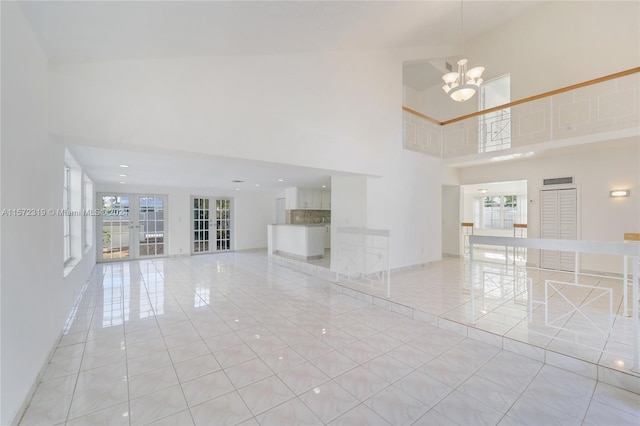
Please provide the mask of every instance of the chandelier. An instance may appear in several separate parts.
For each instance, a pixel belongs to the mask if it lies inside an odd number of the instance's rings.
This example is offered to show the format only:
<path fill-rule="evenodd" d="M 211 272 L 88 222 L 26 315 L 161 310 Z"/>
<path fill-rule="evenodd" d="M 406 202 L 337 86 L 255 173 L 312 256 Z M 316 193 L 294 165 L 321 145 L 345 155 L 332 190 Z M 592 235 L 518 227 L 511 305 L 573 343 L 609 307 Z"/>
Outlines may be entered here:
<path fill-rule="evenodd" d="M 481 76 L 484 71 L 484 67 L 477 67 L 467 70 L 468 59 L 462 59 L 457 62 L 458 67 L 456 72 L 451 72 L 447 73 L 442 77 L 446 85 L 441 88 L 454 100 L 460 102 L 466 101 L 472 97 L 478 89 L 483 80 Z M 461 53 L 463 53 L 463 9 L 461 0 L 460 6 L 461 48 Z"/>

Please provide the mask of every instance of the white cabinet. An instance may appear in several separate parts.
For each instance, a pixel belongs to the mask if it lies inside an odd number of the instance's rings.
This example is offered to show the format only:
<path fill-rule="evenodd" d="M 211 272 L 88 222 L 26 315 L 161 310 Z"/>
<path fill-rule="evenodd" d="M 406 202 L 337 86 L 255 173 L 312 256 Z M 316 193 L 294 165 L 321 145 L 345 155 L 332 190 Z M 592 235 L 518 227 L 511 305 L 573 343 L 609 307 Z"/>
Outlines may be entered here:
<path fill-rule="evenodd" d="M 286 188 L 285 191 L 285 206 L 286 210 L 294 210 L 299 208 L 298 205 L 299 201 L 298 200 L 298 189 L 294 187 L 290 188 Z"/>
<path fill-rule="evenodd" d="M 325 225 L 325 236 L 324 240 L 325 246 L 324 244 L 325 249 L 329 249 L 331 246 L 331 226 L 329 225 Z"/>
<path fill-rule="evenodd" d="M 289 225 L 272 225 L 271 237 L 273 241 L 271 244 L 270 253 L 283 253 L 306 259 L 314 259 L 321 258 L 324 254 L 324 239 L 325 227 L 321 226 Z"/>
<path fill-rule="evenodd" d="M 285 188 L 285 194 L 286 200 L 285 204 L 287 210 L 305 209 L 310 210 L 331 210 L 330 195 L 330 191 L 324 191 L 311 189 L 297 188 L 293 188 Z"/>
<path fill-rule="evenodd" d="M 311 193 L 310 194 L 310 208 L 314 210 L 322 210 L 322 196 L 321 191 L 315 190 L 306 190 Z"/>
<path fill-rule="evenodd" d="M 321 202 L 320 209 L 323 210 L 331 210 L 331 192 L 329 191 L 324 190 L 319 192 L 321 192 Z"/>
<path fill-rule="evenodd" d="M 300 208 L 305 209 L 314 209 L 313 200 L 313 192 L 312 190 L 304 189 L 298 189 L 299 205 Z"/>

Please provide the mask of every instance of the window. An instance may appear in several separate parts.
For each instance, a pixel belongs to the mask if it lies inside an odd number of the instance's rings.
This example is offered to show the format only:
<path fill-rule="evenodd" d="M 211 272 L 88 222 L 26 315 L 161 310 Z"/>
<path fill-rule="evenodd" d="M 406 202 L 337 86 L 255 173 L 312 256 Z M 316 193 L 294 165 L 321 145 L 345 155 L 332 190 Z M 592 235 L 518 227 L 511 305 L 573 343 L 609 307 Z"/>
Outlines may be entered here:
<path fill-rule="evenodd" d="M 478 197 L 474 199 L 474 223 L 479 224 L 478 228 L 487 229 L 512 229 L 515 223 L 526 223 L 526 197 L 515 195 L 492 195 L 490 196 Z"/>
<path fill-rule="evenodd" d="M 84 222 L 83 227 L 83 245 L 86 253 L 93 245 L 93 237 L 95 216 L 92 212 L 94 208 L 93 195 L 93 182 L 85 175 L 83 178 L 83 197 L 82 201 L 83 205 L 83 218 Z"/>
<path fill-rule="evenodd" d="M 64 262 L 67 263 L 71 258 L 71 216 L 65 213 L 71 210 L 70 204 L 71 202 L 71 172 L 69 167 L 65 164 L 64 171 L 63 198 L 63 244 Z"/>
<path fill-rule="evenodd" d="M 65 150 L 64 166 L 62 207 L 56 215 L 63 221 L 63 260 L 64 266 L 63 273 L 65 278 L 80 261 L 83 256 L 83 246 L 86 242 L 84 214 L 83 210 L 86 206 L 85 193 L 85 179 L 81 168 L 69 152 Z"/>
<path fill-rule="evenodd" d="M 478 152 L 480 153 L 507 149 L 511 147 L 511 131 L 510 108 L 492 112 L 479 117 L 479 135 Z M 508 74 L 484 83 L 480 88 L 479 105 L 479 109 L 483 110 L 506 104 L 510 102 L 510 75 Z"/>
<path fill-rule="evenodd" d="M 514 223 L 518 223 L 516 219 L 518 215 L 517 209 L 518 201 L 518 197 L 514 195 L 507 196 L 503 196 L 503 228 L 513 228 Z"/>

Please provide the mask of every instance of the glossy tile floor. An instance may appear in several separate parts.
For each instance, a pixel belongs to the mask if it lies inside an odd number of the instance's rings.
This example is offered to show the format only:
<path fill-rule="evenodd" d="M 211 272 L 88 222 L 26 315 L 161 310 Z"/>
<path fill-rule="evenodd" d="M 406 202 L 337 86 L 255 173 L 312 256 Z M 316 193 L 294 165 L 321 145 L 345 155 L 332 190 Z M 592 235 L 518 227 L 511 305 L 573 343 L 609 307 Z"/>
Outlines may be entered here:
<path fill-rule="evenodd" d="M 268 425 L 319 424 L 518 425 L 636 425 L 640 423 L 640 395 L 632 393 L 408 317 L 335 291 L 326 277 L 302 272 L 268 258 L 265 253 L 229 253 L 212 255 L 99 264 L 78 303 L 21 423 L 25 425 L 142 425 L 146 424 L 189 425 L 263 424 Z"/>
<path fill-rule="evenodd" d="M 468 259 L 447 258 L 424 266 L 399 271 L 392 273 L 391 298 L 386 298 L 386 287 L 382 285 L 371 285 L 341 278 L 339 284 L 344 293 L 391 309 L 417 319 L 462 333 L 503 348 L 517 351 L 534 359 L 549 360 L 592 378 L 607 376 L 607 382 L 640 393 L 640 372 L 633 366 L 633 318 L 624 315 L 622 283 L 621 278 L 578 274 L 578 285 L 574 285 L 575 274 L 526 267 L 522 261 L 513 262 L 512 256 L 505 265 L 505 252 L 487 250 L 477 252 L 474 264 L 475 324 L 471 320 L 472 304 Z M 360 297 L 368 294 L 373 300 Z"/>

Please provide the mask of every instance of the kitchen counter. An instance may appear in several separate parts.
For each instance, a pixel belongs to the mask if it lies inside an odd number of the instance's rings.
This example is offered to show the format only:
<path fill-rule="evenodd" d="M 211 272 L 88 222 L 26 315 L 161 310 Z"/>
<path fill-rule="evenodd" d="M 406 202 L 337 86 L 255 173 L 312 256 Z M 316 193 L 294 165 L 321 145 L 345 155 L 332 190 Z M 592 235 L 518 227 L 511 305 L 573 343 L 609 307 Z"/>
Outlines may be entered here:
<path fill-rule="evenodd" d="M 274 224 L 271 226 L 283 226 L 302 227 L 323 227 L 331 224 L 327 223 L 314 223 L 312 224 Z"/>
<path fill-rule="evenodd" d="M 325 248 L 325 228 L 327 224 L 278 224 L 268 225 L 268 250 L 269 254 L 282 254 L 309 260 L 323 257 Z"/>

